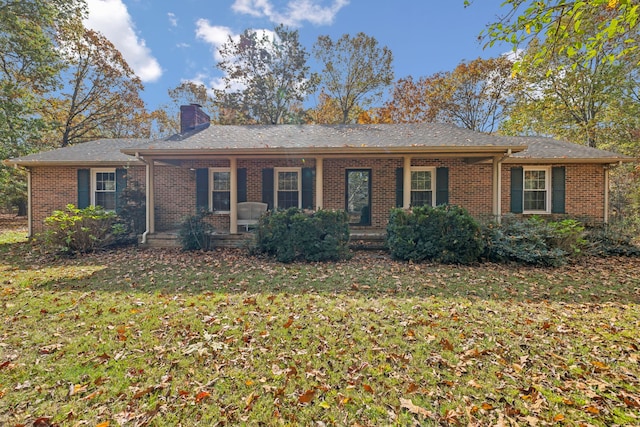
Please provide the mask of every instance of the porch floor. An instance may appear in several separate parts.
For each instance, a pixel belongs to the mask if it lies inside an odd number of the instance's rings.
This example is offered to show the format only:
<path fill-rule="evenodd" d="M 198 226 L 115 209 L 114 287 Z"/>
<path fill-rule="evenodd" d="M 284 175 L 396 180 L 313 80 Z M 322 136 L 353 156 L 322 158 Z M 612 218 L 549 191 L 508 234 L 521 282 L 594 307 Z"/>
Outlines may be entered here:
<path fill-rule="evenodd" d="M 350 247 L 353 249 L 383 249 L 385 245 L 386 231 L 381 229 L 358 229 L 351 230 L 350 239 Z M 213 234 L 214 247 L 241 248 L 247 248 L 252 244 L 254 237 L 254 233 L 250 231 L 246 232 L 242 231 L 237 234 Z M 146 243 L 139 246 L 146 248 L 172 248 L 180 247 L 179 234 L 178 230 L 166 230 L 147 235 Z"/>

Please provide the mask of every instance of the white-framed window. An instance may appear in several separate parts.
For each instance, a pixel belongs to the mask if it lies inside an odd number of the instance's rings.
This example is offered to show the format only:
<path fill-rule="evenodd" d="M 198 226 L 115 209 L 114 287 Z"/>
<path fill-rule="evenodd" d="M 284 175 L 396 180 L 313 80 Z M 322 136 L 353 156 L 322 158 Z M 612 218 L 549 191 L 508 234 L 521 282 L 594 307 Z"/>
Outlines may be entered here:
<path fill-rule="evenodd" d="M 550 213 L 551 207 L 551 193 L 550 189 L 551 177 L 551 167 L 537 166 L 523 167 L 523 213 Z"/>
<path fill-rule="evenodd" d="M 294 207 L 301 208 L 302 199 L 301 194 L 301 168 L 275 168 L 274 171 L 274 184 L 275 193 L 274 195 L 275 205 L 277 209 L 286 209 L 290 207 Z"/>
<path fill-rule="evenodd" d="M 115 211 L 116 207 L 116 173 L 115 168 L 96 168 L 91 170 L 91 204 L 94 206 L 99 206 L 108 211 Z"/>
<path fill-rule="evenodd" d="M 435 206 L 435 167 L 411 167 L 411 206 Z"/>
<path fill-rule="evenodd" d="M 209 204 L 210 210 L 220 213 L 226 213 L 230 212 L 230 200 L 231 178 L 231 172 L 230 168 L 209 168 L 210 173 L 209 174 L 210 180 L 209 187 L 211 190 L 209 196 Z"/>

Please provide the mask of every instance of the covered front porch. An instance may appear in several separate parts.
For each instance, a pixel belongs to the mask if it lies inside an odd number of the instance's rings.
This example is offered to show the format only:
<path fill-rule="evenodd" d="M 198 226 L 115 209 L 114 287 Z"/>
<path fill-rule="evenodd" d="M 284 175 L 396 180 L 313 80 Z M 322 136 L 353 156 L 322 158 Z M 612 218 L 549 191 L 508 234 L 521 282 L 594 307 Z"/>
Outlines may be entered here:
<path fill-rule="evenodd" d="M 416 194 L 421 200 L 432 205 L 447 203 L 476 206 L 477 213 L 498 218 L 502 215 L 502 161 L 510 155 L 509 151 L 492 151 L 483 152 L 449 153 L 442 152 L 417 155 L 401 153 L 368 153 L 357 158 L 347 154 L 306 155 L 302 153 L 224 156 L 212 155 L 137 155 L 145 163 L 147 224 L 142 239 L 143 245 L 149 239 L 167 241 L 183 218 L 200 210 L 211 211 L 217 236 L 238 236 L 237 238 L 219 237 L 224 246 L 241 246 L 243 241 L 250 237 L 239 207 L 246 203 L 263 204 L 268 209 L 281 209 L 291 206 L 309 210 L 330 209 L 344 209 L 349 213 L 353 231 L 375 235 L 384 231 L 391 207 L 408 208 L 415 203 Z M 415 186 L 416 170 L 429 181 L 417 192 Z M 466 181 L 472 173 L 480 178 Z"/>

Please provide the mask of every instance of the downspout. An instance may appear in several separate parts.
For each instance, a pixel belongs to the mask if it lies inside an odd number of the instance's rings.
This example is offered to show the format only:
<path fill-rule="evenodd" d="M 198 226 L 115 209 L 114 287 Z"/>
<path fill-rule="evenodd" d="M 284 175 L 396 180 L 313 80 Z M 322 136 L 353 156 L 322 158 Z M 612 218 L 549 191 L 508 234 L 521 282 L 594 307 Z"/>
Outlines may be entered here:
<path fill-rule="evenodd" d="M 151 228 L 150 213 L 150 194 L 149 190 L 151 169 L 149 163 L 142 157 L 136 151 L 135 157 L 141 161 L 145 164 L 145 230 L 142 235 L 140 244 L 144 245 L 147 241 L 147 236 L 150 232 Z"/>

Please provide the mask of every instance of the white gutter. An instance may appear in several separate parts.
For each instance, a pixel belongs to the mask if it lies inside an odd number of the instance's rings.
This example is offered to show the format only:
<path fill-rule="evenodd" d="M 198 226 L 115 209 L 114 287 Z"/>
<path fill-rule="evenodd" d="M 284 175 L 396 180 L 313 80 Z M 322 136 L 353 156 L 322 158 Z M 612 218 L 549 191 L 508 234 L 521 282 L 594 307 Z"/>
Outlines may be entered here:
<path fill-rule="evenodd" d="M 149 163 L 136 152 L 135 156 L 138 160 L 142 161 L 145 165 L 145 230 L 142 235 L 140 243 L 144 245 L 147 241 L 147 236 L 150 232 L 151 227 L 150 214 L 150 205 L 149 201 L 150 197 L 149 191 L 150 173 L 150 167 Z"/>

